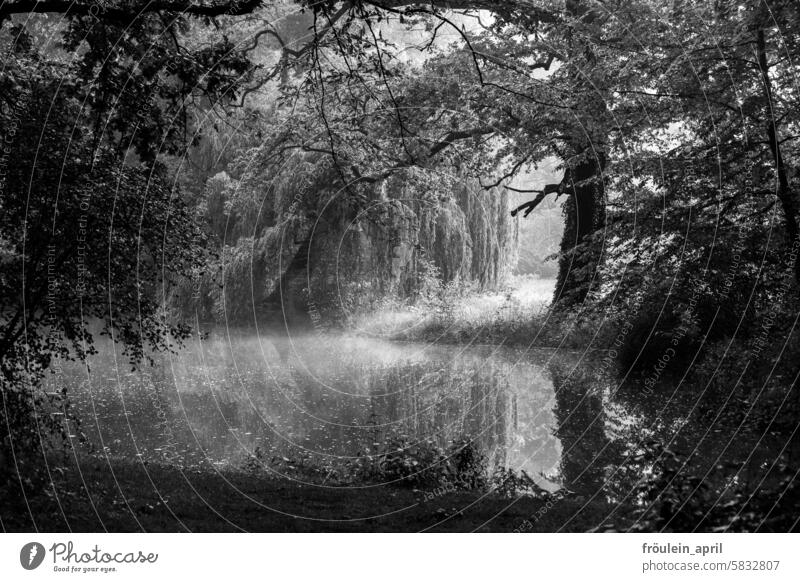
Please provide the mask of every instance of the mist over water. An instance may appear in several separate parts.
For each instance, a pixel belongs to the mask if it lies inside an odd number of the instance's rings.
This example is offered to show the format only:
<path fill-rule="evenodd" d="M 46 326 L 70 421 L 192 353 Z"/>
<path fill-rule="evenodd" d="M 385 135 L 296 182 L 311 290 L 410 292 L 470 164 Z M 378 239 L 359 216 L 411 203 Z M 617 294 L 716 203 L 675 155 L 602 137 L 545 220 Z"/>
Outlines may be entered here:
<path fill-rule="evenodd" d="M 486 457 L 490 469 L 500 467 L 526 472 L 542 489 L 561 489 L 613 497 L 609 483 L 614 479 L 627 479 L 623 491 L 648 471 L 646 465 L 632 461 L 642 443 L 651 440 L 683 446 L 703 446 L 698 466 L 710 466 L 722 459 L 741 461 L 739 451 L 724 447 L 728 436 L 685 421 L 693 402 L 623 389 L 599 373 L 598 361 L 589 353 L 545 349 L 527 350 L 496 346 L 463 346 L 391 341 L 344 333 L 271 336 L 221 329 L 203 340 L 195 339 L 177 353 L 159 356 L 155 364 L 132 371 L 126 359 L 107 342 L 89 362 L 89 366 L 64 366 L 62 375 L 49 378 L 49 390 L 67 388 L 79 425 L 70 432 L 86 435 L 86 445 L 98 455 L 168 464 L 188 469 L 242 469 L 257 456 L 268 473 L 303 481 L 298 469 L 317 465 L 329 471 L 375 453 L 398 436 L 410 447 L 427 441 L 445 449 L 453 440 L 471 438 Z M 756 444 L 744 462 L 756 467 L 772 446 L 768 439 Z"/>
<path fill-rule="evenodd" d="M 187 466 L 239 467 L 258 446 L 271 455 L 292 458 L 349 459 L 367 451 L 388 434 L 404 434 L 413 441 L 430 439 L 442 445 L 467 435 L 480 444 L 492 464 L 524 470 L 546 488 L 558 487 L 562 445 L 556 435 L 555 390 L 547 365 L 552 362 L 553 353 L 525 352 L 499 347 L 463 347 L 391 342 L 348 335 L 305 335 L 286 339 L 229 333 L 194 342 L 176 355 L 161 358 L 155 367 L 132 372 L 120 357 L 116 368 L 111 345 L 106 345 L 90 363 L 92 373 L 76 368 L 65 371 L 75 409 L 90 443 L 110 455 L 135 456 L 154 461 L 167 461 Z"/>

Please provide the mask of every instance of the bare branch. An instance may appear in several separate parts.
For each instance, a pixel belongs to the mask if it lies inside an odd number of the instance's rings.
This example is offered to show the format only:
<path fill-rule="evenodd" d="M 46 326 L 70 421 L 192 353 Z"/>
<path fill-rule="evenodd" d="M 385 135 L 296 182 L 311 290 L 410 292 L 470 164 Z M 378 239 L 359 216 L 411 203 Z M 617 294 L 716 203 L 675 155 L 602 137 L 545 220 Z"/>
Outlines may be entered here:
<path fill-rule="evenodd" d="M 544 199 L 546 195 L 544 192 L 540 192 L 534 200 L 525 203 L 519 206 L 515 209 L 511 211 L 511 216 L 514 217 L 522 210 L 525 210 L 523 217 L 526 218 Z"/>
<path fill-rule="evenodd" d="M 563 190 L 562 182 L 558 184 L 549 184 L 545 186 L 545 188 L 539 191 L 537 196 L 535 199 L 522 204 L 515 209 L 511 211 L 511 216 L 515 217 L 521 210 L 525 210 L 522 218 L 527 218 L 530 213 L 543 201 L 548 194 L 557 193 L 561 193 Z M 527 192 L 524 190 L 520 190 L 508 187 L 508 189 L 519 192 Z M 536 190 L 530 190 L 529 192 L 537 192 Z"/>
<path fill-rule="evenodd" d="M 500 177 L 493 183 L 488 185 L 484 185 L 480 182 L 482 187 L 488 190 L 496 187 L 503 183 L 506 179 L 513 177 L 526 162 L 530 159 L 531 155 L 529 154 L 520 160 L 505 174 Z"/>
<path fill-rule="evenodd" d="M 431 157 L 436 155 L 451 145 L 456 141 L 493 133 L 496 129 L 486 126 L 482 126 L 476 128 L 458 131 L 452 131 L 439 142 L 433 145 L 427 154 Z"/>

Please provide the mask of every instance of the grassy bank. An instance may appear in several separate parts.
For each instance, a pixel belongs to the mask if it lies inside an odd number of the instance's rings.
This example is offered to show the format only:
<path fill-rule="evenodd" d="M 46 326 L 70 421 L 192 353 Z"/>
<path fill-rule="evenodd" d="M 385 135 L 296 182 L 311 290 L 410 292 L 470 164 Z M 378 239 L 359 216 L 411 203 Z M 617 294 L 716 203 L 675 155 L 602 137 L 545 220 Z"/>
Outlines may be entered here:
<path fill-rule="evenodd" d="M 456 283 L 442 285 L 433 292 L 411 304 L 382 304 L 374 311 L 354 318 L 350 323 L 355 330 L 371 335 L 393 340 L 461 344 L 493 344 L 523 347 L 584 348 L 590 345 L 604 345 L 609 336 L 613 336 L 612 325 L 599 330 L 597 322 L 576 314 L 555 312 L 550 309 L 555 281 L 523 276 L 511 278 L 506 288 L 492 292 L 481 291 Z"/>
<path fill-rule="evenodd" d="M 610 326 L 605 330 L 600 330 L 594 322 L 581 322 L 571 315 L 555 313 L 545 310 L 530 314 L 517 313 L 518 307 L 511 314 L 506 310 L 499 310 L 489 314 L 479 321 L 447 315 L 432 315 L 414 327 L 395 330 L 388 334 L 389 339 L 401 341 L 416 341 L 443 344 L 486 344 L 525 348 L 543 348 L 584 349 L 591 346 L 602 347 L 608 345 L 608 336 L 613 335 L 613 331 Z"/>
<path fill-rule="evenodd" d="M 599 525 L 612 509 L 601 502 L 588 504 L 580 497 L 555 497 L 548 500 L 522 497 L 517 500 L 472 492 L 457 492 L 438 489 L 422 490 L 382 485 L 336 488 L 306 485 L 288 480 L 252 475 L 241 472 L 182 471 L 177 468 L 117 460 L 110 462 L 87 456 L 77 464 L 53 471 L 54 486 L 25 500 L 14 495 L 4 495 L 0 505 L 3 530 L 7 532 L 36 531 L 193 532 L 403 532 L 434 531 L 439 532 L 588 531 Z"/>

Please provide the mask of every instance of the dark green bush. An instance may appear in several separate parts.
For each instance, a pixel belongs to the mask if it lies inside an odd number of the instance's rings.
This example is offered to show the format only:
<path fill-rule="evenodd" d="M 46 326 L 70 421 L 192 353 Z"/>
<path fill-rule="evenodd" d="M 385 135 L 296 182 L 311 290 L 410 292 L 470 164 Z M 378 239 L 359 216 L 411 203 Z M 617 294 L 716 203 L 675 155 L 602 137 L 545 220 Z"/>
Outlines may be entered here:
<path fill-rule="evenodd" d="M 723 478 L 714 480 L 715 484 L 692 473 L 691 457 L 686 457 L 658 443 L 645 444 L 645 451 L 637 458 L 651 467 L 651 475 L 639 484 L 634 493 L 639 506 L 631 531 L 652 532 L 657 531 L 690 532 L 700 531 L 713 532 L 727 531 L 744 532 L 768 531 L 777 532 L 792 532 L 800 530 L 800 485 L 797 480 L 799 469 L 783 458 L 760 476 L 755 486 L 749 483 L 741 483 L 738 478 L 742 468 L 741 464 L 720 465 L 716 469 L 724 473 Z"/>

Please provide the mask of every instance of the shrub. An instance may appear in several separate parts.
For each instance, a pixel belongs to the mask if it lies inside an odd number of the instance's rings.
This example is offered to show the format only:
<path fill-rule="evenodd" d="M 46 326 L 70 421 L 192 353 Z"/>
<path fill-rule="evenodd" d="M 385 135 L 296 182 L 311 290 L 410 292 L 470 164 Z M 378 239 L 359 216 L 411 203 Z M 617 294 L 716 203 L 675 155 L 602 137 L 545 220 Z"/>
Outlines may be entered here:
<path fill-rule="evenodd" d="M 631 529 L 635 531 L 691 531 L 701 523 L 710 505 L 708 500 L 709 486 L 698 477 L 687 473 L 686 468 L 691 460 L 658 443 L 651 442 L 645 444 L 645 450 L 633 460 L 641 462 L 650 467 L 650 477 L 640 482 L 634 490 L 634 498 L 638 500 L 640 508 L 637 514 L 637 521 Z"/>
<path fill-rule="evenodd" d="M 47 480 L 45 454 L 70 445 L 68 429 L 58 419 L 68 418 L 74 425 L 78 422 L 71 416 L 65 394 L 45 394 L 38 388 L 27 390 L 9 382 L 0 381 L 2 398 L 0 420 L 0 494 L 16 498 L 25 494 L 38 493 L 45 488 Z"/>
<path fill-rule="evenodd" d="M 413 442 L 405 435 L 391 436 L 384 444 L 381 451 L 376 456 L 378 469 L 375 473 L 381 482 L 397 482 L 402 485 L 417 486 L 425 486 L 438 485 L 447 480 L 448 474 L 447 458 L 443 449 L 438 446 L 431 440 Z"/>
<path fill-rule="evenodd" d="M 705 420 L 724 419 L 760 432 L 767 430 L 785 432 L 795 431 L 797 414 L 800 410 L 800 395 L 796 390 L 795 381 L 800 370 L 800 334 L 794 332 L 787 338 L 788 330 L 770 330 L 769 344 L 760 349 L 757 339 L 743 340 L 739 339 L 719 341 L 709 347 L 689 378 L 691 383 L 702 396 L 698 407 L 699 413 Z"/>
<path fill-rule="evenodd" d="M 406 487 L 431 489 L 446 486 L 448 491 L 462 490 L 493 491 L 503 496 L 510 497 L 521 495 L 547 495 L 526 472 L 497 467 L 490 475 L 487 458 L 473 438 L 465 437 L 455 439 L 444 448 L 431 439 L 414 441 L 406 434 L 392 433 L 372 447 L 360 452 L 355 460 L 338 463 L 318 459 L 307 453 L 302 453 L 294 458 L 271 454 L 257 447 L 241 467 L 248 473 L 260 473 L 266 470 L 284 476 L 291 476 L 307 480 L 322 479 L 327 483 L 383 483 Z"/>
<path fill-rule="evenodd" d="M 797 482 L 798 469 L 793 467 L 784 459 L 760 477 L 755 488 L 750 483 L 740 483 L 738 477 L 742 469 L 740 464 L 719 465 L 716 470 L 729 472 L 711 482 L 692 473 L 691 457 L 686 457 L 658 443 L 650 442 L 637 460 L 650 465 L 651 474 L 635 488 L 635 497 L 638 502 L 637 520 L 630 530 L 643 532 L 664 531 L 688 532 L 697 531 L 733 531 L 744 532 L 767 531 L 786 532 L 797 531 L 800 512 L 800 486 Z"/>
<path fill-rule="evenodd" d="M 492 475 L 491 481 L 492 489 L 496 494 L 505 497 L 513 498 L 522 495 L 534 495 L 538 497 L 545 497 L 550 494 L 543 489 L 523 470 L 517 471 L 503 467 L 497 467 Z"/>

